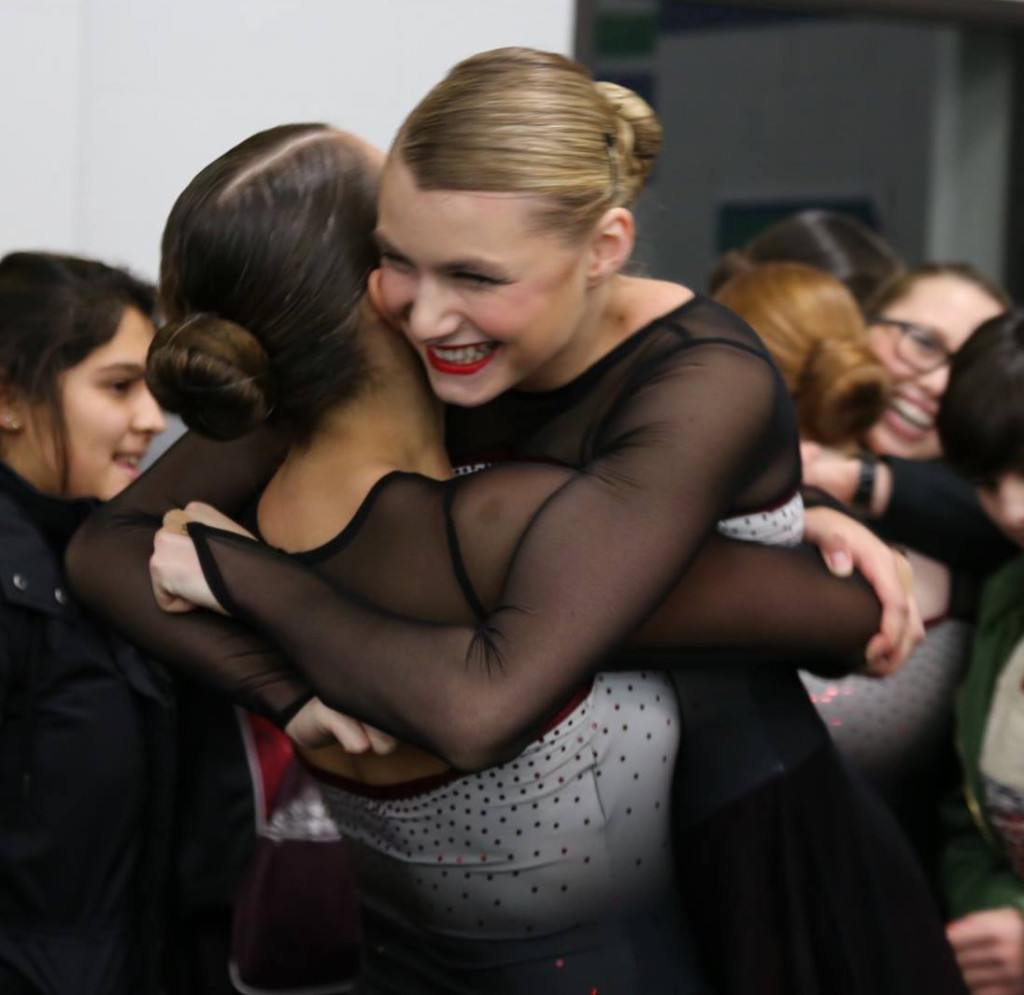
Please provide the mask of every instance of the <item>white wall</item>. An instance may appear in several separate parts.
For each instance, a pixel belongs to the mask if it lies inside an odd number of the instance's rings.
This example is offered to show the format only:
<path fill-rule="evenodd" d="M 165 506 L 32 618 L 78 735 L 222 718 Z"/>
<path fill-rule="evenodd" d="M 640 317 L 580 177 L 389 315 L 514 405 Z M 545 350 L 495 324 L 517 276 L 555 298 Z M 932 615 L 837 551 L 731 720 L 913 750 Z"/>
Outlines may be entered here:
<path fill-rule="evenodd" d="M 385 146 L 406 113 L 455 61 L 475 51 L 515 43 L 570 53 L 573 36 L 573 0 L 129 0 L 1 0 L 0 19 L 0 253 L 16 248 L 46 248 L 84 253 L 131 266 L 146 276 L 156 276 L 159 233 L 175 196 L 204 164 L 255 130 L 288 121 L 327 120 Z"/>

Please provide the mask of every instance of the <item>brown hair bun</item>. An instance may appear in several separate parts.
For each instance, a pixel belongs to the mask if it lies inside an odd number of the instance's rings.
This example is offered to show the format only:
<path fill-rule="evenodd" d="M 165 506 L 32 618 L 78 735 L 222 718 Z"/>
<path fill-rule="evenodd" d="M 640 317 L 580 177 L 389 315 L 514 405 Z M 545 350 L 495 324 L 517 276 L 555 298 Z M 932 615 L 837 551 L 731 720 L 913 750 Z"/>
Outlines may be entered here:
<path fill-rule="evenodd" d="M 633 91 L 615 83 L 603 81 L 595 83 L 595 87 L 614 109 L 617 132 L 615 136 L 616 146 L 621 157 L 621 181 L 630 201 L 638 196 L 661 150 L 662 126 L 649 104 Z"/>
<path fill-rule="evenodd" d="M 889 398 L 889 377 L 866 346 L 845 340 L 827 338 L 820 341 L 810 354 L 798 382 L 796 392 L 797 409 L 802 434 L 826 445 L 839 445 L 862 437 L 881 416 Z"/>
<path fill-rule="evenodd" d="M 188 427 L 210 438 L 228 440 L 245 435 L 263 423 L 273 410 L 276 391 L 266 350 L 255 336 L 242 326 L 209 313 L 197 313 L 163 326 L 154 338 L 147 359 L 146 379 L 152 393 L 163 407 L 179 415 Z"/>
<path fill-rule="evenodd" d="M 854 444 L 882 414 L 888 399 L 889 376 L 869 348 L 864 320 L 850 291 L 836 278 L 823 271 L 799 263 L 768 263 L 757 266 L 744 265 L 716 291 L 716 299 L 750 323 L 771 353 L 794 399 L 801 436 L 830 446 Z"/>

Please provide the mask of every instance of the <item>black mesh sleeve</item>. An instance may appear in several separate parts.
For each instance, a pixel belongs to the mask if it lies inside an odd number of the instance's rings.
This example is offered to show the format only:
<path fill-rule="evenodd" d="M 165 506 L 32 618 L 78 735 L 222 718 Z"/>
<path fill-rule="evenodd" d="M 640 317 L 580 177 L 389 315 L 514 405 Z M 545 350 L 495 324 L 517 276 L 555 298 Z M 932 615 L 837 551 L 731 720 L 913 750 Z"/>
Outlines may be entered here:
<path fill-rule="evenodd" d="M 586 676 L 605 662 L 672 589 L 750 475 L 750 465 L 770 468 L 774 447 L 765 434 L 778 400 L 779 382 L 771 366 L 755 354 L 719 343 L 684 350 L 619 405 L 604 433 L 607 442 L 599 455 L 548 496 L 518 540 L 495 607 L 476 625 L 427 624 L 367 604 L 268 547 L 199 526 L 192 530 L 211 586 L 232 613 L 258 627 L 294 661 L 327 703 L 432 751 L 460 769 L 484 767 L 516 755 Z"/>
<path fill-rule="evenodd" d="M 282 725 L 312 694 L 307 683 L 267 641 L 249 627 L 204 611 L 170 616 L 159 610 L 153 597 L 148 567 L 155 533 L 165 512 L 194 500 L 205 501 L 234 516 L 260 492 L 283 456 L 283 446 L 266 432 L 259 432 L 233 443 L 214 443 L 191 433 L 182 438 L 126 491 L 96 511 L 74 537 L 66 555 L 67 573 L 78 600 L 107 619 L 130 640 L 155 659 L 230 693 L 240 703 Z"/>
<path fill-rule="evenodd" d="M 942 463 L 915 461 L 893 458 L 888 461 L 892 474 L 892 489 L 889 503 L 883 515 L 870 523 L 883 538 L 906 546 L 938 560 L 955 570 L 977 577 L 986 577 L 1018 553 L 1016 546 L 1000 533 L 982 509 L 972 486 Z"/>

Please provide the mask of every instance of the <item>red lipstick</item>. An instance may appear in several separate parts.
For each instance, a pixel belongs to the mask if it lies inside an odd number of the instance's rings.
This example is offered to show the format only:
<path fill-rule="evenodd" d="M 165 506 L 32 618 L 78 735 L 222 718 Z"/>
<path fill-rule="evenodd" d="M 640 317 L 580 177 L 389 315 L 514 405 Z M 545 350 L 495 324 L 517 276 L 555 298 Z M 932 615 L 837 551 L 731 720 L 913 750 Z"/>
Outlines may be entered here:
<path fill-rule="evenodd" d="M 453 363 L 442 358 L 429 346 L 426 350 L 427 360 L 432 367 L 438 371 L 449 375 L 468 376 L 481 370 L 492 360 L 497 353 L 497 349 L 493 349 L 480 359 L 470 363 Z"/>

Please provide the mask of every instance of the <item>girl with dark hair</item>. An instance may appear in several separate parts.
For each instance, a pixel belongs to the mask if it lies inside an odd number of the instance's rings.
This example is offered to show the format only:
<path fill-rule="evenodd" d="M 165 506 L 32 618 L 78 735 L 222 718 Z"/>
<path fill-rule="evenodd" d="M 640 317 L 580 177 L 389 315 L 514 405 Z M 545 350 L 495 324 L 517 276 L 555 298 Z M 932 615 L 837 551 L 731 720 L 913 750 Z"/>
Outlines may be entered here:
<path fill-rule="evenodd" d="M 22 251 L 0 259 L 0 990 L 11 995 L 132 995 L 159 991 L 161 884 L 166 858 L 173 755 L 171 703 L 165 679 L 72 598 L 60 564 L 66 543 L 98 499 L 111 499 L 135 479 L 152 438 L 163 429 L 162 413 L 143 381 L 145 356 L 152 337 L 153 289 L 124 272 L 87 259 Z"/>
<path fill-rule="evenodd" d="M 788 497 L 796 464 L 792 418 L 777 374 L 751 331 L 724 310 L 677 287 L 617 276 L 632 239 L 629 204 L 652 155 L 649 124 L 629 125 L 630 94 L 597 90 L 581 68 L 558 56 L 511 49 L 468 59 L 406 125 L 385 179 L 377 230 L 385 265 L 373 281 L 379 306 L 412 340 L 413 349 L 326 274 L 306 276 L 303 248 L 358 236 L 362 209 L 338 214 L 327 228 L 317 212 L 343 185 L 306 177 L 346 147 L 334 131 L 258 135 L 201 174 L 172 211 L 164 246 L 167 280 L 172 321 L 152 350 L 153 383 L 197 409 L 212 386 L 273 392 L 261 405 L 284 430 L 304 424 L 286 405 L 291 363 L 311 350 L 299 313 L 314 323 L 334 308 L 334 331 L 357 343 L 365 363 L 347 403 L 324 409 L 312 435 L 296 438 L 247 523 L 292 556 L 221 529 L 191 525 L 224 608 L 268 634 L 324 699 L 418 747 L 382 761 L 357 759 L 327 796 L 338 821 L 358 843 L 367 928 L 367 991 L 572 991 L 584 984 L 633 991 L 705 991 L 672 884 L 667 790 L 682 710 L 689 741 L 676 786 L 687 830 L 676 856 L 705 855 L 682 870 L 682 888 L 696 904 L 746 905 L 743 972 L 759 972 L 760 990 L 793 990 L 793 975 L 857 979 L 849 990 L 901 990 L 905 971 L 926 976 L 935 991 L 959 991 L 952 960 L 903 851 L 857 787 L 836 781 L 827 739 L 788 667 L 689 660 L 693 681 L 679 707 L 661 671 L 685 666 L 679 646 L 763 643 L 783 633 L 811 656 L 836 646 L 838 624 L 855 644 L 869 628 L 844 583 L 801 583 L 797 555 L 773 548 L 742 548 L 743 565 L 721 584 L 737 549 L 709 532 L 787 540 L 799 531 L 799 506 Z M 99 550 L 122 559 L 121 585 L 144 561 L 123 518 L 205 497 L 236 507 L 267 474 L 263 435 L 225 447 L 186 438 L 114 512 L 90 524 L 71 558 L 82 582 Z M 302 678 L 229 622 L 209 617 L 160 620 L 142 603 L 120 619 L 245 692 L 300 734 L 310 709 Z M 190 586 L 191 541 L 163 530 L 156 555 L 157 593 L 168 609 L 214 603 Z M 220 287 L 197 261 L 228 259 L 229 214 L 244 207 L 267 233 Z M 532 461 L 450 478 L 435 392 L 476 406 L 471 415 L 449 408 L 448 444 L 465 462 L 519 455 Z M 179 346 L 205 324 L 207 336 L 253 335 L 268 356 L 217 365 L 200 339 Z M 879 927 L 894 957 L 826 965 L 826 951 Z M 578 125 L 574 147 L 555 131 L 530 149 L 517 137 L 551 101 L 563 128 Z M 705 908 L 705 955 L 727 974 L 720 943 L 739 936 Z M 699 876 L 723 871 L 726 854 L 750 859 L 712 895 Z M 496 99 L 508 130 L 507 149 L 495 156 L 488 104 Z M 860 902 L 866 914 L 847 930 L 836 907 L 839 892 Z M 409 168 L 446 165 L 477 185 L 448 176 L 411 182 Z M 774 916 L 784 896 L 805 904 L 794 920 Z M 464 128 L 461 135 L 429 134 L 431 122 Z M 770 887 L 777 856 L 793 875 Z M 812 896 L 798 882 L 814 872 L 824 880 Z M 220 419 L 203 410 L 194 419 L 215 433 Z M 278 205 L 296 219 L 278 231 Z M 258 308 L 236 282 L 265 295 Z M 319 379 L 347 375 L 321 362 Z M 793 854 L 794 832 L 809 846 Z M 780 510 L 756 509 L 783 496 Z"/>
<path fill-rule="evenodd" d="M 1024 559 L 1019 553 L 1024 541 L 1024 326 L 1023 312 L 1013 310 L 982 325 L 954 357 L 937 425 L 949 463 L 975 484 L 984 510 L 1018 550 L 1018 556 L 993 576 L 984 589 L 967 676 L 957 700 L 958 742 L 964 777 L 963 791 L 952 796 L 944 812 L 947 842 L 943 866 L 946 895 L 953 918 L 948 933 L 971 993 L 1013 993 L 1024 989 L 1024 852 L 1020 830 L 1024 807 L 1024 787 L 1020 747 L 1024 703 L 1021 641 L 1024 636 Z"/>
<path fill-rule="evenodd" d="M 753 266 L 775 262 L 801 263 L 830 273 L 846 285 L 863 309 L 882 288 L 905 273 L 905 267 L 893 249 L 876 233 L 852 216 L 825 210 L 806 210 L 780 221 L 761 232 L 741 249 L 728 252 L 722 257 L 709 279 L 710 290 L 714 294 L 731 277 Z"/>

